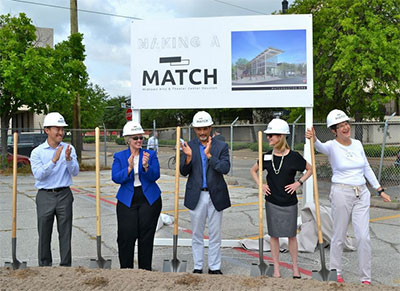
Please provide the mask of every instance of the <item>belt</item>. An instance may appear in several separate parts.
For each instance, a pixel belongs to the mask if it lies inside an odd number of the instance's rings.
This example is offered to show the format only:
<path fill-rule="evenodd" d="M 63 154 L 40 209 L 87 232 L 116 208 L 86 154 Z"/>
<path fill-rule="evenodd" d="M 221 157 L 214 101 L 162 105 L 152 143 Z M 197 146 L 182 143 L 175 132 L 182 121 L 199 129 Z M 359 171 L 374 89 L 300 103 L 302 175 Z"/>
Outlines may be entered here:
<path fill-rule="evenodd" d="M 40 191 L 53 192 L 59 192 L 65 190 L 65 189 L 69 189 L 69 187 L 58 187 L 60 188 L 48 189 L 40 189 Z"/>
<path fill-rule="evenodd" d="M 348 188 L 354 190 L 356 198 L 360 198 L 360 193 L 362 189 L 361 188 L 365 186 L 365 184 L 357 186 L 349 185 L 350 184 L 346 184 L 332 183 L 335 185 L 340 186 L 344 188 Z"/>
<path fill-rule="evenodd" d="M 209 191 L 208 188 L 201 188 L 201 191 Z"/>

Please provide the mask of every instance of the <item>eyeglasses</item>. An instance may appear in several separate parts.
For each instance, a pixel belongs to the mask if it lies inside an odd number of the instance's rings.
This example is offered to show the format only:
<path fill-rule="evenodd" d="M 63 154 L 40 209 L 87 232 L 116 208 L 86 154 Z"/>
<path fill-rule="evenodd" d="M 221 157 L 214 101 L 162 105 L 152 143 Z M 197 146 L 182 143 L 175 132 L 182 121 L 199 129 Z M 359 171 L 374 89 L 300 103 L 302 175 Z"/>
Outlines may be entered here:
<path fill-rule="evenodd" d="M 274 134 L 267 134 L 267 136 L 266 134 L 267 138 L 271 138 Z"/>
<path fill-rule="evenodd" d="M 130 138 L 134 140 L 136 141 L 138 140 L 142 140 L 145 138 L 142 136 L 134 136 Z"/>

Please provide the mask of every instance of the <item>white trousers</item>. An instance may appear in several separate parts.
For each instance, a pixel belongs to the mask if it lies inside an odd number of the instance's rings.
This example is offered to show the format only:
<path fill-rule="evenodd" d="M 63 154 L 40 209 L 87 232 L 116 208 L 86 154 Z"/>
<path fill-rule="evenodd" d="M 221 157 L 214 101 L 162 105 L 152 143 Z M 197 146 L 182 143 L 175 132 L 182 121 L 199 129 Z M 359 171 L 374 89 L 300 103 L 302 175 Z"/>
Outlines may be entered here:
<path fill-rule="evenodd" d="M 221 270 L 221 235 L 222 211 L 217 211 L 212 203 L 209 192 L 203 191 L 202 190 L 199 201 L 195 209 L 190 211 L 192 231 L 192 248 L 194 264 L 194 269 L 203 270 L 204 254 L 204 232 L 207 219 L 208 218 L 209 247 L 208 256 L 208 262 L 209 270 Z"/>
<path fill-rule="evenodd" d="M 353 186 L 340 184 L 332 184 L 330 193 L 331 209 L 331 213 L 333 220 L 333 234 L 330 247 L 330 269 L 336 269 L 338 274 L 342 274 L 342 260 L 343 248 L 350 219 L 351 219 L 357 243 L 358 256 L 360 276 L 360 281 L 371 281 L 371 248 L 369 230 L 369 219 L 370 193 L 366 185 L 359 186 L 355 189 Z"/>

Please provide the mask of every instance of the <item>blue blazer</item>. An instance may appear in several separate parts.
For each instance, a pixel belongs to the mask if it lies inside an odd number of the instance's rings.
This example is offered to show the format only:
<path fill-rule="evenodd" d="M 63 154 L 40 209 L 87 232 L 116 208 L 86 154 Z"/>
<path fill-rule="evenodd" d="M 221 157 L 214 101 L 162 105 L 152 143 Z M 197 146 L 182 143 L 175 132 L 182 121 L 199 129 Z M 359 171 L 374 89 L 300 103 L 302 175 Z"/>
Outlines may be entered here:
<path fill-rule="evenodd" d="M 156 153 L 151 150 L 140 149 L 139 156 L 139 177 L 142 187 L 143 193 L 151 206 L 161 195 L 161 191 L 155 181 L 159 179 L 160 175 L 160 165 Z M 130 208 L 134 193 L 134 170 L 132 170 L 128 176 L 128 159 L 131 154 L 129 147 L 128 149 L 118 152 L 114 154 L 114 161 L 112 167 L 112 180 L 116 183 L 121 185 L 118 191 L 116 198 L 121 202 Z M 150 155 L 148 162 L 149 166 L 147 171 L 144 171 L 142 164 L 143 152 L 148 152 Z"/>
<path fill-rule="evenodd" d="M 229 153 L 228 146 L 225 142 L 213 138 L 210 152 L 212 156 L 208 161 L 206 172 L 206 179 L 208 188 L 212 202 L 217 211 L 221 211 L 231 206 L 227 185 L 224 179 L 223 175 L 228 173 L 230 169 Z M 184 205 L 191 210 L 195 209 L 199 200 L 202 186 L 203 178 L 202 164 L 199 146 L 200 140 L 197 138 L 188 143 L 188 144 L 192 150 L 192 159 L 190 163 L 185 165 L 186 155 L 182 153 L 182 157 L 180 167 L 180 171 L 183 176 L 189 175 L 186 186 Z"/>

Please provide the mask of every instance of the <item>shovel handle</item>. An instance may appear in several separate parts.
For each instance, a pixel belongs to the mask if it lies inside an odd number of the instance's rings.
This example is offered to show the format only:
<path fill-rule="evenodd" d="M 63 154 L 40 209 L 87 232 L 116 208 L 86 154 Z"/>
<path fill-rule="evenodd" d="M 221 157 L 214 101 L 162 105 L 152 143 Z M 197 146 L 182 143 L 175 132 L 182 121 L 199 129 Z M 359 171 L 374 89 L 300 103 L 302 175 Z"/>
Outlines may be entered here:
<path fill-rule="evenodd" d="M 317 180 L 316 165 L 315 160 L 314 145 L 314 141 L 315 137 L 313 136 L 310 140 L 310 146 L 312 165 L 312 172 L 313 182 L 314 198 L 316 215 L 317 225 L 318 238 L 318 242 L 322 245 L 323 241 L 322 234 L 321 226 L 320 209 L 319 202 L 318 187 Z"/>
<path fill-rule="evenodd" d="M 259 199 L 258 203 L 259 209 L 259 238 L 263 240 L 263 211 L 262 213 L 263 207 L 262 203 L 263 199 L 263 181 L 262 177 L 263 171 L 262 148 L 262 132 L 258 130 L 258 151 L 259 169 L 258 174 L 259 178 L 258 189 Z"/>
<path fill-rule="evenodd" d="M 18 145 L 18 133 L 14 131 L 13 138 L 13 143 L 14 141 L 13 148 L 13 189 L 12 196 L 13 194 L 12 201 L 12 238 L 16 238 L 16 222 L 17 202 L 17 159 L 18 151 L 17 153 Z"/>
<path fill-rule="evenodd" d="M 180 160 L 180 143 L 181 129 L 179 125 L 176 129 L 176 153 L 175 174 L 175 190 L 174 211 L 174 233 L 172 234 L 177 235 L 178 233 L 178 217 L 179 197 L 179 178 L 180 172 L 179 174 Z"/>
<path fill-rule="evenodd" d="M 100 161 L 99 157 L 100 151 L 100 132 L 99 127 L 95 127 L 95 148 L 96 154 L 95 152 L 96 158 L 95 157 L 96 169 L 96 215 L 97 233 L 97 237 L 101 237 L 101 226 L 100 205 Z"/>

